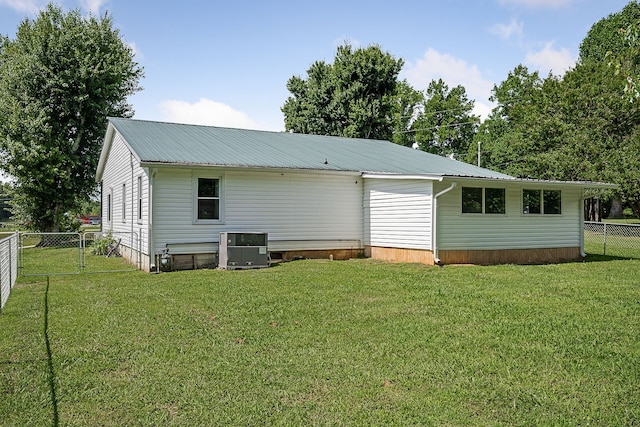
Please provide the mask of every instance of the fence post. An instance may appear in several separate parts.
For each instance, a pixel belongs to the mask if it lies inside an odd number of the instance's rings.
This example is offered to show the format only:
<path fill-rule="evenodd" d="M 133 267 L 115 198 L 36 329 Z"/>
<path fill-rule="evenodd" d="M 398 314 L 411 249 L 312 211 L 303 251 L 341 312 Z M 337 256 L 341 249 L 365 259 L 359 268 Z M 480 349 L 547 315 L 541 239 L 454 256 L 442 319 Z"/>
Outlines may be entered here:
<path fill-rule="evenodd" d="M 8 242 L 9 244 L 8 256 L 9 262 L 9 289 L 12 289 L 13 285 L 12 276 L 12 267 L 13 269 L 12 260 L 12 253 L 13 247 L 12 249 L 13 238 L 10 238 Z"/>
<path fill-rule="evenodd" d="M 607 224 L 605 221 L 604 225 L 603 236 L 603 255 L 606 255 L 607 234 Z"/>
<path fill-rule="evenodd" d="M 3 310 L 3 306 L 2 287 L 2 272 L 1 259 L 0 261 L 0 314 L 1 314 Z M 11 291 L 11 282 L 9 282 L 9 294 Z M 9 266 L 10 266 L 11 269 L 11 263 Z"/>

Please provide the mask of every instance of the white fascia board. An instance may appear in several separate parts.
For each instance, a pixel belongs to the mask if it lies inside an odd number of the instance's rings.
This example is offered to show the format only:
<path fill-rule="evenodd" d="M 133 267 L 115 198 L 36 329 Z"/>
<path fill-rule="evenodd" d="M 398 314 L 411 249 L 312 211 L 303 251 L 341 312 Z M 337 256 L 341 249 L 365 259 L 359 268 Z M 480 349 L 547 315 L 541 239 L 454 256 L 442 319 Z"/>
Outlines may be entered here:
<path fill-rule="evenodd" d="M 544 180 L 521 178 L 502 178 L 480 177 L 450 176 L 444 176 L 443 181 L 476 181 L 523 185 L 531 185 L 551 187 L 575 187 L 587 189 L 615 189 L 620 186 L 617 184 L 605 183 L 601 182 L 579 181 L 566 181 Z"/>
<path fill-rule="evenodd" d="M 106 162 L 111 146 L 115 130 L 112 124 L 109 122 L 106 132 L 101 149 L 101 153 L 98 164 L 96 170 L 96 175 L 95 180 L 98 184 L 101 180 Z"/>
<path fill-rule="evenodd" d="M 211 169 L 223 169 L 227 171 L 243 171 L 262 172 L 285 173 L 306 173 L 330 175 L 355 176 L 360 176 L 361 172 L 355 171 L 327 169 L 312 169 L 276 167 L 246 166 L 215 164 L 185 163 L 172 162 L 150 161 L 140 161 L 140 166 L 149 168 L 194 169 L 210 170 Z"/>
<path fill-rule="evenodd" d="M 423 180 L 438 181 L 442 181 L 444 177 L 436 175 L 419 175 L 397 174 L 381 174 L 367 173 L 363 173 L 362 176 L 363 178 L 372 179 L 386 179 L 409 180 Z"/>

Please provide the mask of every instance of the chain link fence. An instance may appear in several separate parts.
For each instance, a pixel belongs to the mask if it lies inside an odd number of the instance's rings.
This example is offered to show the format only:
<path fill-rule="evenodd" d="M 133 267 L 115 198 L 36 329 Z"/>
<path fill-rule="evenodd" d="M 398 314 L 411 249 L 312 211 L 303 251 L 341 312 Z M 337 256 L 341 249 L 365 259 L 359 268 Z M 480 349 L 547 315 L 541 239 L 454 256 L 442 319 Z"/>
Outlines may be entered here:
<path fill-rule="evenodd" d="M 589 254 L 616 256 L 628 258 L 640 258 L 640 225 L 593 222 L 584 222 L 584 233 L 585 251 Z"/>
<path fill-rule="evenodd" d="M 85 232 L 83 233 L 20 233 L 19 267 L 21 276 L 36 276 L 125 271 L 135 271 L 140 266 L 140 243 L 136 233 L 127 233 Z"/>
<path fill-rule="evenodd" d="M 3 232 L 0 236 L 0 313 L 8 299 L 10 293 L 16 281 L 18 273 L 18 246 L 19 238 L 18 233 L 7 234 Z"/>

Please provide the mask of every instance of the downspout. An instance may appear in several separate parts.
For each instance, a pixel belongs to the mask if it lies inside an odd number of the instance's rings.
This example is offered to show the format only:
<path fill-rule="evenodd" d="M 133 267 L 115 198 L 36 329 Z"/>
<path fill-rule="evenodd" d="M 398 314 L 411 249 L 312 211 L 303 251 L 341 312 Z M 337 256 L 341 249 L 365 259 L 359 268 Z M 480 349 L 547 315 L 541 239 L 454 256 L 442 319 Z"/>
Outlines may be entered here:
<path fill-rule="evenodd" d="M 102 218 L 104 213 L 103 208 L 104 210 L 104 200 L 103 202 L 104 194 L 103 190 L 104 191 L 103 181 L 101 178 L 100 185 L 100 230 L 101 234 L 104 230 L 103 229 L 103 223 Z"/>
<path fill-rule="evenodd" d="M 155 245 L 155 241 L 152 224 L 153 226 L 153 197 L 155 181 L 155 176 L 157 171 L 156 167 L 148 170 L 149 181 L 148 188 L 148 206 L 147 217 L 148 239 L 148 255 L 150 258 L 150 262 L 149 269 L 152 270 L 155 266 L 155 271 L 158 272 L 158 261 L 156 256 Z"/>
<path fill-rule="evenodd" d="M 579 223 L 579 235 L 580 253 L 582 258 L 585 258 L 587 255 L 584 249 L 584 226 L 585 214 L 584 209 L 585 195 L 585 191 L 583 187 L 581 194 L 579 209 L 580 212 L 579 217 L 580 218 Z"/>
<path fill-rule="evenodd" d="M 130 236 L 131 248 L 132 256 L 134 250 L 134 228 L 135 216 L 134 201 L 135 203 L 134 194 L 134 168 L 133 155 L 131 151 L 130 152 L 131 181 L 130 191 L 131 197 L 131 232 Z M 138 236 L 138 247 L 135 249 L 138 253 L 136 265 L 137 269 L 140 269 L 140 261 L 139 240 L 141 236 Z"/>
<path fill-rule="evenodd" d="M 435 195 L 433 200 L 432 219 L 432 234 L 431 232 L 432 240 L 432 250 L 434 258 L 434 263 L 440 266 L 441 262 L 438 256 L 437 233 L 437 202 L 438 198 L 452 190 L 457 187 L 457 182 L 452 182 L 452 184 L 447 188 L 441 191 Z"/>

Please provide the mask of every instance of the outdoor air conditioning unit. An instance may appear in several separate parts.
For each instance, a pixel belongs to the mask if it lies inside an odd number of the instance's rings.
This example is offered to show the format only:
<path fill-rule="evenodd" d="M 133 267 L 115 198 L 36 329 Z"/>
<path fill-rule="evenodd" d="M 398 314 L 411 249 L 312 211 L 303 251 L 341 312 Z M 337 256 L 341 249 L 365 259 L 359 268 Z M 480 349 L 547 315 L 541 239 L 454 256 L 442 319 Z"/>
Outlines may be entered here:
<path fill-rule="evenodd" d="M 268 237 L 267 233 L 251 232 L 220 232 L 219 255 L 219 268 L 226 269 L 242 269 L 263 268 L 269 266 L 269 257 L 267 247 Z"/>

